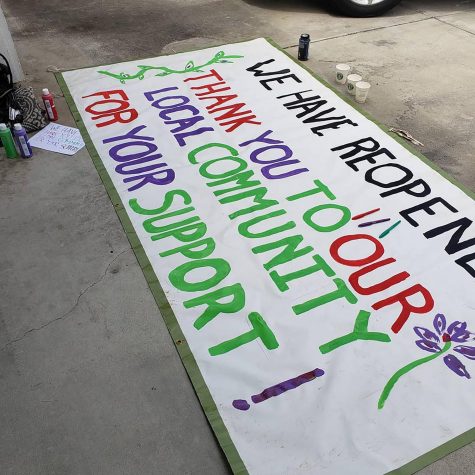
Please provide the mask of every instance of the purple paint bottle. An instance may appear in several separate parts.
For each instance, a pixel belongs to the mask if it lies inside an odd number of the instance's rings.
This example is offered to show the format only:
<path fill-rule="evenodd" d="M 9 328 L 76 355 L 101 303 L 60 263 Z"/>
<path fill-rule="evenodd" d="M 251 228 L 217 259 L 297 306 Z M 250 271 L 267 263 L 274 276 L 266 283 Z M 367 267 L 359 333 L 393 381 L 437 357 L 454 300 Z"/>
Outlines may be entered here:
<path fill-rule="evenodd" d="M 14 123 L 14 131 L 15 140 L 17 144 L 21 154 L 22 158 L 30 158 L 32 155 L 32 149 L 30 145 L 27 133 L 20 123 Z"/>

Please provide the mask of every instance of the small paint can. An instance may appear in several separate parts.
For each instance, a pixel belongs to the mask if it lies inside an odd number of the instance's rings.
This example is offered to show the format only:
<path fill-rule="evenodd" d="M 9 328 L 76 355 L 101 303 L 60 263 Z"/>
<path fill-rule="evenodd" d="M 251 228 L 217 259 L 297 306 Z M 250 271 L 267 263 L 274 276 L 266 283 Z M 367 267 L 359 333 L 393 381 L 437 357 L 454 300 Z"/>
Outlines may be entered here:
<path fill-rule="evenodd" d="M 298 54 L 298 59 L 302 61 L 304 61 L 308 60 L 309 56 L 310 35 L 308 34 L 301 34 L 299 41 Z"/>

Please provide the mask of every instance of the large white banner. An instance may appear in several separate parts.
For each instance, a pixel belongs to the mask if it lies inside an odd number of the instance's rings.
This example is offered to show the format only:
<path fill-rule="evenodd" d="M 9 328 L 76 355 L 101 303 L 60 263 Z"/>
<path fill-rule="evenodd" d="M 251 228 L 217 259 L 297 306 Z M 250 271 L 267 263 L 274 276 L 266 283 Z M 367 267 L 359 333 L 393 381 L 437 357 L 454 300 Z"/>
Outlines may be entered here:
<path fill-rule="evenodd" d="M 206 411 L 221 443 L 229 436 L 233 446 L 225 449 L 234 471 L 256 474 L 382 474 L 403 466 L 410 472 L 472 439 L 475 418 L 474 387 L 470 374 L 475 373 L 475 240 L 473 199 L 278 49 L 263 39 L 197 51 L 68 72 L 62 75 L 80 116 L 93 159 L 102 161 L 185 337 L 176 344 L 188 345 L 207 387 L 196 388 Z M 432 449 L 442 446 L 438 453 L 423 457 Z"/>

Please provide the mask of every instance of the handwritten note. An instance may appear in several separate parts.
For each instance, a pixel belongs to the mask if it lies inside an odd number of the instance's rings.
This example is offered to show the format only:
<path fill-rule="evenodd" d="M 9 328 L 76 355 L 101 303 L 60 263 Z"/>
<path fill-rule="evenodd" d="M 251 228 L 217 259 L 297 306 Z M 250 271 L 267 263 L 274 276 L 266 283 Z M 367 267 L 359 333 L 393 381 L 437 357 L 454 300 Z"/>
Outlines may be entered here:
<path fill-rule="evenodd" d="M 80 133 L 78 129 L 57 124 L 50 123 L 29 140 L 31 146 L 51 151 L 68 155 L 73 155 L 85 145 Z"/>

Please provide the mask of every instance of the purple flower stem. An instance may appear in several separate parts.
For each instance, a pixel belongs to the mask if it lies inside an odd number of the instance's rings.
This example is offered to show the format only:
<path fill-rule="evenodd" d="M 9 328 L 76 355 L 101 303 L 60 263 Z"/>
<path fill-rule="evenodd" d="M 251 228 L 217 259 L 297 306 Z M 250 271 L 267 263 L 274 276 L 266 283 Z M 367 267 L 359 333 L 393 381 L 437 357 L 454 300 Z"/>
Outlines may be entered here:
<path fill-rule="evenodd" d="M 451 341 L 447 341 L 440 352 L 431 355 L 417 360 L 405 366 L 397 371 L 389 380 L 385 386 L 378 401 L 378 409 L 382 409 L 389 395 L 397 381 L 405 374 L 417 367 L 438 357 L 447 352 L 451 347 Z"/>

